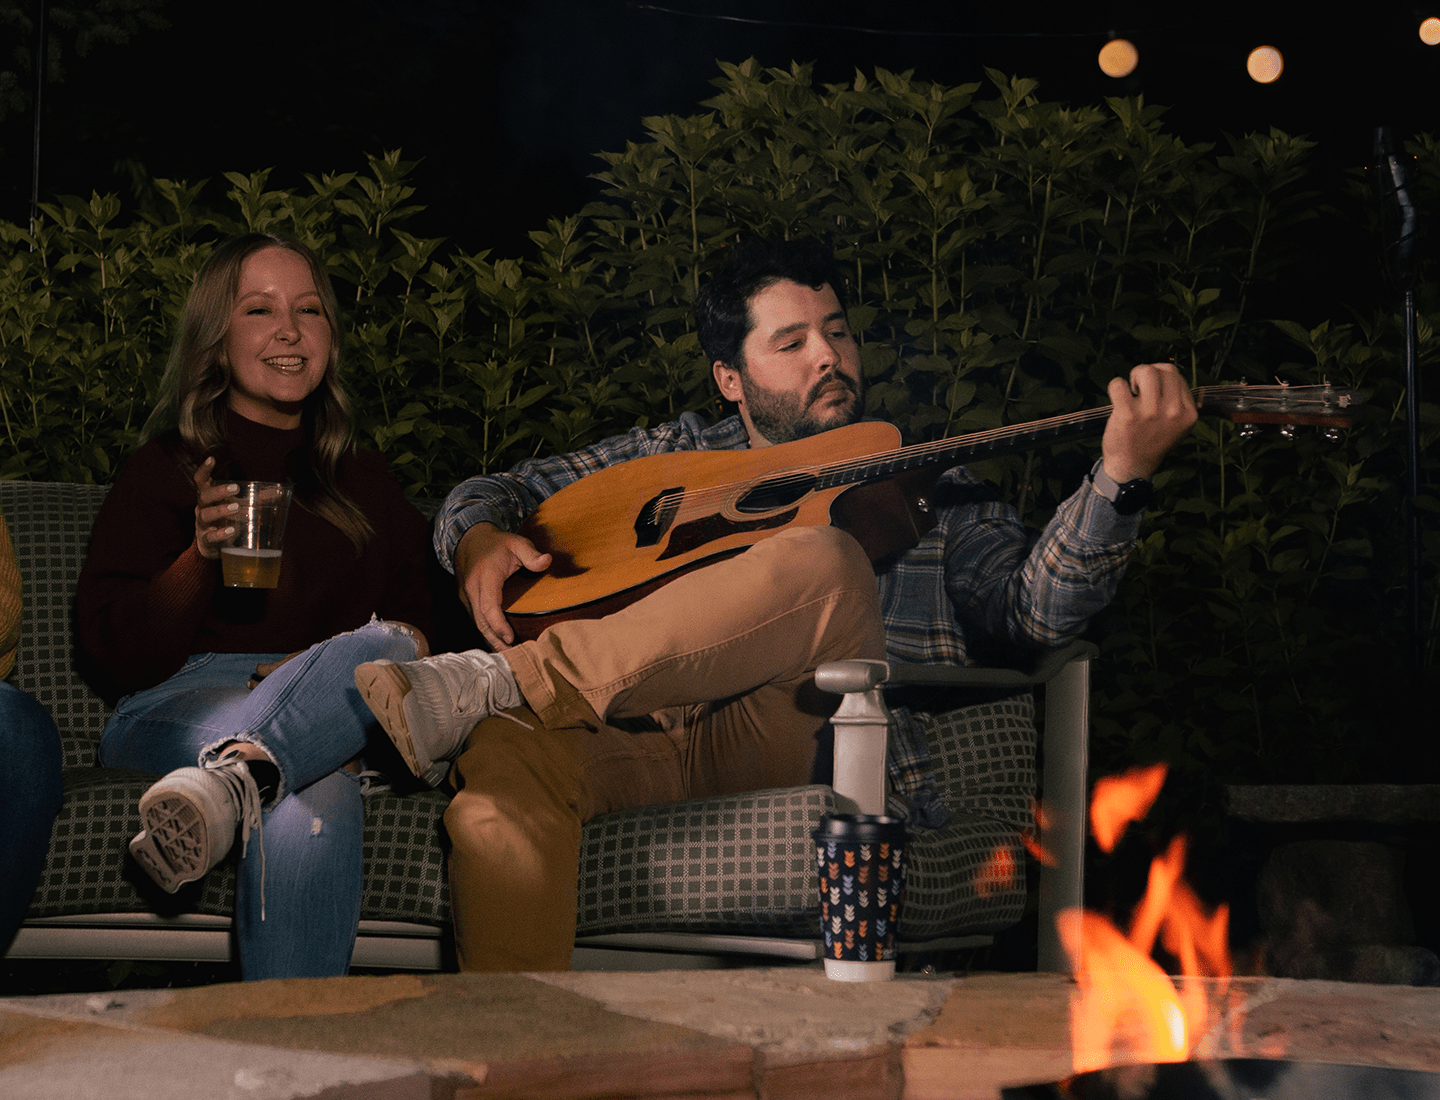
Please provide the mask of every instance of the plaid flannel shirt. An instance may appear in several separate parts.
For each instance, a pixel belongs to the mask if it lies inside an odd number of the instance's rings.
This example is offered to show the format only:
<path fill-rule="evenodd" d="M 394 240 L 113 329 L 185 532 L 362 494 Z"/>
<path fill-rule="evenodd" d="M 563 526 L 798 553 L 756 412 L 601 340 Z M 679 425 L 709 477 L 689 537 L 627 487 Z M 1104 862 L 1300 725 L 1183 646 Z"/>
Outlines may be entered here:
<path fill-rule="evenodd" d="M 1023 525 L 1017 513 L 960 466 L 943 474 L 930 497 L 936 526 L 877 577 L 889 658 L 893 661 L 968 664 L 977 638 L 987 635 L 1027 649 L 1056 647 L 1074 639 L 1115 594 L 1139 528 L 1141 516 L 1122 516 L 1086 482 L 1062 504 L 1038 539 Z M 639 428 L 567 455 L 523 461 L 507 473 L 470 478 L 451 492 L 436 520 L 435 545 L 441 563 L 453 572 L 453 555 L 463 533 L 482 520 L 513 531 L 547 496 L 597 470 L 642 456 L 680 451 L 733 450 L 748 446 L 748 435 L 738 415 L 709 426 L 695 413 L 685 413 L 678 421 L 653 428 Z M 914 791 L 928 769 L 923 739 L 892 738 L 891 776 L 898 790 Z"/>

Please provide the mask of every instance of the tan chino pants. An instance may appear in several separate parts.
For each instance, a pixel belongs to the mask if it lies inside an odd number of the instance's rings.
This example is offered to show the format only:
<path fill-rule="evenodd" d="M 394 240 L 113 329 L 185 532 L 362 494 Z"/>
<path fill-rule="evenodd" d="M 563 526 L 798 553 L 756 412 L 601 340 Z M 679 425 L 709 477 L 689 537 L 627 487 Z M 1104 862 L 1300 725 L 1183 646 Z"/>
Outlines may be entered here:
<path fill-rule="evenodd" d="M 817 736 L 839 701 L 813 687 L 814 669 L 828 660 L 884 656 L 875 573 L 856 541 L 835 528 L 804 528 L 779 534 L 738 555 L 678 579 L 623 611 L 599 620 L 566 622 L 505 653 L 529 707 L 477 724 L 451 774 L 458 791 L 444 818 L 451 841 L 450 881 L 459 963 L 464 970 L 568 970 L 575 929 L 581 825 L 596 814 L 634 806 L 808 783 L 815 763 Z"/>

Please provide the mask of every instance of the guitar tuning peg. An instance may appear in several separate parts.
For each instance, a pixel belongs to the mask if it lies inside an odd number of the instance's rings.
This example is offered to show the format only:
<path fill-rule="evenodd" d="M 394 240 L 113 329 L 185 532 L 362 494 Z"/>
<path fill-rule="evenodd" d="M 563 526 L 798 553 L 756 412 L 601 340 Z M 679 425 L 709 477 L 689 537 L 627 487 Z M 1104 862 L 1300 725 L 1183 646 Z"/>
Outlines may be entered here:
<path fill-rule="evenodd" d="M 1333 426 L 1324 429 L 1321 436 L 1327 441 L 1333 443 L 1339 443 L 1343 437 L 1342 431 L 1338 428 Z"/>
<path fill-rule="evenodd" d="M 1239 426 L 1237 434 L 1238 438 L 1242 441 L 1248 440 L 1254 438 L 1258 433 L 1259 429 L 1254 423 L 1244 423 Z"/>
<path fill-rule="evenodd" d="M 1284 424 L 1279 429 L 1279 433 L 1282 438 L 1288 441 L 1294 441 L 1296 434 L 1296 430 L 1294 425 L 1290 424 Z"/>

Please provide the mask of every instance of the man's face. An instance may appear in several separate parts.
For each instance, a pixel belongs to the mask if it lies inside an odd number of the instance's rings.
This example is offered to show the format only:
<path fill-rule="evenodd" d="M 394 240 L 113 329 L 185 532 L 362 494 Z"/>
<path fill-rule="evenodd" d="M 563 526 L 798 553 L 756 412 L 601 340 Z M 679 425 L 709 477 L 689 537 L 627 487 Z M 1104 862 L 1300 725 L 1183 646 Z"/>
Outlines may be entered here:
<path fill-rule="evenodd" d="M 716 362 L 713 370 L 722 395 L 736 403 L 750 434 L 752 446 L 763 446 L 811 436 L 858 420 L 861 410 L 863 386 L 858 349 L 834 291 L 827 284 L 818 291 L 790 281 L 779 281 L 754 294 L 748 304 L 751 328 L 743 344 L 744 369 Z"/>

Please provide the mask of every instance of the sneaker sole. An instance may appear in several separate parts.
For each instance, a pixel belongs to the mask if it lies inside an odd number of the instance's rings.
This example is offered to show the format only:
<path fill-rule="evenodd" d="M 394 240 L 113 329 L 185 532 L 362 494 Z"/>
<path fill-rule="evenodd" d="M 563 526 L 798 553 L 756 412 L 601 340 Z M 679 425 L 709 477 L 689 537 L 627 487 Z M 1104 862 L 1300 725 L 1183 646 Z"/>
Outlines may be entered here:
<path fill-rule="evenodd" d="M 194 802 L 182 795 L 168 795 L 140 807 L 143 830 L 129 843 L 129 850 L 143 869 L 165 891 L 173 894 L 182 886 L 201 878 L 213 865 L 205 858 L 209 848 L 208 829 L 204 814 Z"/>
<path fill-rule="evenodd" d="M 428 760 L 423 766 L 417 758 L 413 742 L 403 710 L 404 697 L 413 689 L 409 679 L 397 665 L 368 663 L 357 667 L 354 674 L 357 689 L 412 773 L 418 778 L 424 778 L 431 765 Z"/>

